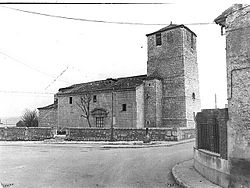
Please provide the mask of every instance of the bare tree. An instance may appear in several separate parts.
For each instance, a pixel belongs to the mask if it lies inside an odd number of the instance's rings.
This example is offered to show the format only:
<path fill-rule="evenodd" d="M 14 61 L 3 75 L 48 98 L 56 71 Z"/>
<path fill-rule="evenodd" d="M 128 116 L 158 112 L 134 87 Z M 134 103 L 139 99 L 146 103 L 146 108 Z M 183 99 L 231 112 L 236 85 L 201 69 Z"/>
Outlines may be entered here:
<path fill-rule="evenodd" d="M 81 117 L 85 118 L 87 120 L 89 127 L 91 127 L 90 118 L 89 120 L 90 116 L 90 104 L 92 97 L 90 93 L 88 93 L 84 94 L 84 95 L 80 97 L 80 103 L 76 102 L 78 103 L 76 103 L 79 108 L 81 109 L 82 113 Z"/>
<path fill-rule="evenodd" d="M 26 127 L 38 127 L 38 114 L 36 110 L 32 110 L 26 109 L 24 113 L 21 117 L 21 121 L 18 122 L 17 126 Z"/>

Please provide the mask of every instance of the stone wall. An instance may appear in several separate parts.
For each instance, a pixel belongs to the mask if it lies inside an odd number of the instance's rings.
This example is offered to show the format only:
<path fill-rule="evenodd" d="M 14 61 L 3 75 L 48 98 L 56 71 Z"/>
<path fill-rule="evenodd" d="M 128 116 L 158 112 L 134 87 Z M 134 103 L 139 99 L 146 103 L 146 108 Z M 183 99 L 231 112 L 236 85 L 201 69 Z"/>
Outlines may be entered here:
<path fill-rule="evenodd" d="M 53 129 L 49 128 L 45 127 L 46 128 L 38 127 L 29 127 L 31 128 L 23 127 L 1 127 L 0 130 L 0 140 L 5 141 L 36 141 L 41 140 L 48 139 L 53 137 L 52 130 Z"/>
<path fill-rule="evenodd" d="M 93 141 L 109 141 L 110 139 L 111 133 L 111 129 L 103 128 L 67 128 L 66 131 L 67 132 L 66 137 L 67 140 L 72 140 Z M 148 132 L 153 142 L 154 141 L 176 141 L 178 140 L 194 138 L 194 129 L 186 129 L 182 130 L 175 128 L 149 128 Z M 146 129 L 124 128 L 114 128 L 113 133 L 115 142 L 116 141 L 143 141 L 146 135 Z"/>
<path fill-rule="evenodd" d="M 226 49 L 227 71 L 227 83 L 228 105 L 229 120 L 228 123 L 228 158 L 230 166 L 230 172 L 231 176 L 230 183 L 230 187 L 250 187 L 250 109 L 250 38 L 250 5 L 235 4 L 223 12 L 220 16 L 215 19 L 216 23 L 225 28 L 226 34 Z"/>
<path fill-rule="evenodd" d="M 144 81 L 144 108 L 145 118 L 144 127 L 160 127 L 162 123 L 161 121 L 162 119 L 162 85 L 160 80 L 156 79 L 152 79 Z"/>
<path fill-rule="evenodd" d="M 136 117 L 137 123 L 136 121 L 137 128 L 143 128 L 144 126 L 145 117 L 144 110 L 144 84 L 142 84 L 136 88 Z"/>
<path fill-rule="evenodd" d="M 199 149 L 194 148 L 194 167 L 201 175 L 205 177 L 210 181 L 220 186 L 225 187 L 225 188 L 230 187 L 229 184 L 230 177 L 228 160 L 222 159 L 219 154 L 213 153 L 205 150 Z"/>
<path fill-rule="evenodd" d="M 122 91 L 113 91 L 113 118 L 114 116 L 113 122 L 114 126 L 123 127 L 136 127 L 137 116 L 136 111 L 136 90 L 124 90 Z M 77 105 L 77 103 L 80 103 L 80 94 L 75 95 L 70 95 L 58 96 L 58 127 L 88 127 L 88 124 L 85 118 L 81 117 L 82 113 L 80 109 Z M 96 108 L 100 108 L 105 109 L 108 113 L 107 117 L 104 120 L 104 127 L 110 127 L 111 122 L 112 110 L 112 95 L 111 91 L 104 91 L 102 92 L 97 92 L 91 93 L 92 98 L 96 94 L 96 103 L 92 99 L 90 103 L 90 111 Z M 90 120 L 92 127 L 96 127 L 96 121 L 94 117 L 90 116 Z M 126 103 L 126 111 L 122 111 L 122 105 Z M 69 97 L 72 97 L 72 104 L 69 104 Z"/>
<path fill-rule="evenodd" d="M 39 109 L 38 126 L 41 127 L 57 127 L 58 119 L 58 112 L 57 108 L 53 108 L 49 109 Z"/>

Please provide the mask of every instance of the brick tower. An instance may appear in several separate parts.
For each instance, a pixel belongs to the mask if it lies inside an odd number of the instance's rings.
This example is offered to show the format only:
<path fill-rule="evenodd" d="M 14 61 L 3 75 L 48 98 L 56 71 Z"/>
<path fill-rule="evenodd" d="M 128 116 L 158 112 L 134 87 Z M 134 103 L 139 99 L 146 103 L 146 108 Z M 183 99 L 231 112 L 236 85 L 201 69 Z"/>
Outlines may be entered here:
<path fill-rule="evenodd" d="M 148 52 L 147 73 L 148 77 L 155 77 L 155 75 L 162 80 L 162 98 L 161 96 L 162 104 L 162 115 L 161 127 L 181 127 L 194 128 L 195 123 L 194 122 L 195 113 L 200 111 L 200 100 L 199 87 L 198 70 L 196 46 L 196 34 L 184 25 L 180 25 L 170 24 L 170 25 L 152 33 L 146 35 L 148 40 Z"/>

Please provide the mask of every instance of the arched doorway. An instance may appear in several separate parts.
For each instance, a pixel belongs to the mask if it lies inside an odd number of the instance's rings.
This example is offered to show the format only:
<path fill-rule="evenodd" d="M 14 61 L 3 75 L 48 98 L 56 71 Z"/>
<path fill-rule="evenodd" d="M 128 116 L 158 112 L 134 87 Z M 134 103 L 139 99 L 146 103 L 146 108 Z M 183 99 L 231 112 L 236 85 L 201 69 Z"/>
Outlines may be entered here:
<path fill-rule="evenodd" d="M 105 127 L 105 118 L 107 117 L 108 113 L 106 109 L 102 108 L 96 108 L 91 111 L 91 115 L 93 116 L 95 123 L 96 127 L 103 128 L 101 127 Z"/>

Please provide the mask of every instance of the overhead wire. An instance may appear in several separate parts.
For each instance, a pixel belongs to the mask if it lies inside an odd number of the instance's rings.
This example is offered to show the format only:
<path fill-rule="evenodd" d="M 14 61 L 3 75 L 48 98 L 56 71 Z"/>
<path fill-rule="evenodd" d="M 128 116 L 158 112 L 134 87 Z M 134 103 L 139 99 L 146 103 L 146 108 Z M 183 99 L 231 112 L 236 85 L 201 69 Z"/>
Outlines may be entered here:
<path fill-rule="evenodd" d="M 92 22 L 98 23 L 113 24 L 130 25 L 143 25 L 147 26 L 162 25 L 168 25 L 165 23 L 151 23 L 135 22 L 131 22 L 113 21 L 101 20 L 89 19 L 81 18 L 71 17 L 56 15 L 44 13 L 33 11 L 25 10 L 11 7 L 5 6 L 0 6 L 1 7 L 6 8 L 8 9 L 17 11 L 32 14 L 39 15 L 48 17 L 64 19 L 77 21 Z M 203 25 L 216 24 L 213 22 L 203 22 L 205 23 L 199 22 L 201 23 L 187 23 L 184 25 Z"/>
<path fill-rule="evenodd" d="M 68 65 L 66 69 L 64 69 L 53 81 L 44 89 L 46 90 L 60 77 L 68 70 L 69 66 Z"/>
<path fill-rule="evenodd" d="M 7 1 L 5 2 L 0 2 L 0 4 L 40 4 L 38 5 L 43 4 L 61 4 L 80 5 L 78 4 L 85 5 L 150 5 L 155 4 L 159 5 L 166 4 L 175 4 L 171 2 L 142 2 L 138 3 L 134 2 L 103 2 L 104 3 L 98 2 L 19 2 Z"/>
<path fill-rule="evenodd" d="M 45 75 L 49 77 L 55 78 L 55 76 L 53 76 L 44 72 L 39 70 L 40 69 L 37 69 L 27 64 L 12 56 L 7 54 L 7 53 L 0 51 L 0 55 L 1 54 L 9 58 L 10 59 L 11 59 L 16 62 L 25 66 L 33 70 Z M 69 82 L 61 80 L 61 81 L 65 83 L 70 84 Z"/>
<path fill-rule="evenodd" d="M 54 95 L 54 93 L 46 92 L 40 92 L 26 91 L 21 91 L 7 90 L 0 90 L 0 93 L 11 93 L 22 94 L 26 94 L 41 95 Z"/>

